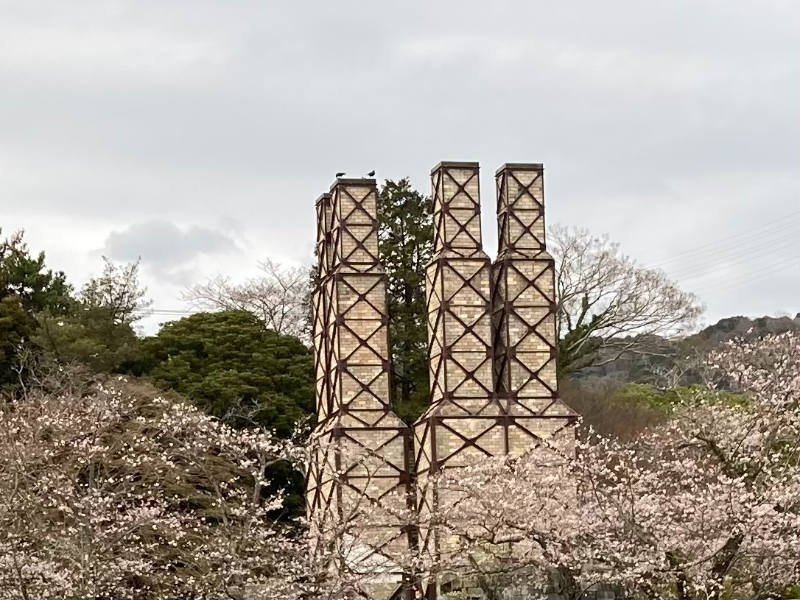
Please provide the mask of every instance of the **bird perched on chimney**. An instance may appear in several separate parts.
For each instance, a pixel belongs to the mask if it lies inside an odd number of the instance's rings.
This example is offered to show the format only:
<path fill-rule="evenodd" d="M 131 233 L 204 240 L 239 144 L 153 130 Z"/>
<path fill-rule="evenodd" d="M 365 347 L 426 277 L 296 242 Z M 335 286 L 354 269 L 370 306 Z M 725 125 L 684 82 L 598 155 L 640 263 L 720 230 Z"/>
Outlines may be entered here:
<path fill-rule="evenodd" d="M 371 170 L 366 176 L 371 178 L 375 176 L 375 170 Z"/>
<path fill-rule="evenodd" d="M 344 176 L 345 174 L 345 172 L 337 172 L 335 176 L 336 178 L 340 178 Z"/>

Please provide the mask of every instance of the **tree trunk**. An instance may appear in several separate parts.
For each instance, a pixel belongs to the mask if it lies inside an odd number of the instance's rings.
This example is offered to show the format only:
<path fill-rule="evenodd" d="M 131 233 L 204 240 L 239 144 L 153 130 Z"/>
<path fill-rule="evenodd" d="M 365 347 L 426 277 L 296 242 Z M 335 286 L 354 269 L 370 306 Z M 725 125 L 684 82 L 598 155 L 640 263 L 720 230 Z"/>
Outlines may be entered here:
<path fill-rule="evenodd" d="M 686 573 L 681 567 L 682 559 L 675 553 L 670 551 L 666 553 L 666 557 L 670 566 L 674 569 L 676 578 L 675 583 L 678 600 L 692 600 L 688 590 Z"/>
<path fill-rule="evenodd" d="M 561 595 L 566 600 L 580 600 L 582 593 L 581 588 L 576 579 L 572 569 L 561 563 L 553 572 L 551 576 L 554 592 Z"/>
<path fill-rule="evenodd" d="M 740 533 L 728 539 L 720 551 L 718 552 L 712 568 L 712 573 L 716 586 L 711 592 L 708 597 L 709 600 L 719 600 L 722 590 L 724 579 L 737 555 L 744 537 L 744 535 Z"/>

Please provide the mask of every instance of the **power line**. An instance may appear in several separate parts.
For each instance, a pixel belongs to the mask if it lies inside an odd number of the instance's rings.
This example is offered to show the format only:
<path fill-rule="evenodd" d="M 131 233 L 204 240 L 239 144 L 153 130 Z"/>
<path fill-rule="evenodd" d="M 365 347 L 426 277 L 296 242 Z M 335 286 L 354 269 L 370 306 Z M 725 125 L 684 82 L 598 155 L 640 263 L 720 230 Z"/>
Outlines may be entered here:
<path fill-rule="evenodd" d="M 688 256 L 695 255 L 704 250 L 710 248 L 717 246 L 729 246 L 736 243 L 736 240 L 743 237 L 752 237 L 754 233 L 758 233 L 762 235 L 768 232 L 777 231 L 795 226 L 800 222 L 800 211 L 795 211 L 777 220 L 769 222 L 706 244 L 694 247 L 673 255 L 666 259 L 649 263 L 651 267 L 658 267 L 662 265 L 685 261 L 691 259 L 681 258 Z M 720 250 L 712 250 L 706 254 L 715 254 Z"/>
<path fill-rule="evenodd" d="M 772 247 L 782 242 L 788 241 L 792 242 L 797 240 L 800 233 L 800 226 L 796 231 L 792 230 L 779 237 L 772 237 L 755 240 L 753 244 L 742 244 L 735 247 L 727 248 L 723 248 L 711 252 L 699 254 L 682 261 L 677 266 L 677 270 L 683 270 L 684 267 L 691 269 L 709 259 L 720 260 L 749 253 L 755 250 Z"/>
<path fill-rule="evenodd" d="M 770 276 L 788 269 L 795 266 L 800 273 L 800 266 L 796 257 L 791 257 L 787 259 L 773 264 L 766 270 L 762 269 L 755 273 L 751 273 L 741 274 L 737 277 L 724 281 L 719 284 L 715 284 L 712 292 L 703 297 L 712 298 L 729 293 L 734 290 L 743 288 L 752 282 L 759 281 Z"/>
<path fill-rule="evenodd" d="M 738 252 L 720 257 L 715 260 L 706 263 L 696 262 L 684 269 L 679 268 L 667 271 L 671 276 L 683 279 L 691 279 L 706 275 L 710 268 L 735 260 L 739 264 L 764 258 L 774 253 L 794 247 L 799 243 L 798 234 L 794 233 L 786 237 L 777 239 L 767 243 L 743 249 Z"/>

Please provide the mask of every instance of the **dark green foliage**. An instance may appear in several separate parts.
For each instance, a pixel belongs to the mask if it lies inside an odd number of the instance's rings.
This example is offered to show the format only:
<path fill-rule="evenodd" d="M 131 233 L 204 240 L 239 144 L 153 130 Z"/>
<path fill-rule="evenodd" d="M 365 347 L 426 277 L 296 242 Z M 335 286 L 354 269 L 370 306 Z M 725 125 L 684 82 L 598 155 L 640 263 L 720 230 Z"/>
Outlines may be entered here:
<path fill-rule="evenodd" d="M 20 354 L 31 334 L 31 323 L 20 302 L 16 297 L 8 296 L 0 299 L 0 388 L 18 383 L 18 369 L 20 365 Z"/>
<path fill-rule="evenodd" d="M 198 407 L 236 427 L 260 426 L 273 431 L 280 437 L 290 437 L 297 424 L 309 418 L 314 409 L 314 382 L 312 353 L 295 337 L 281 335 L 267 329 L 256 317 L 244 311 L 232 310 L 214 313 L 199 313 L 164 325 L 157 335 L 141 341 L 139 358 L 127 367 L 132 374 L 151 377 L 158 388 L 174 390 L 191 399 Z M 274 517 L 286 520 L 302 516 L 305 509 L 303 476 L 287 464 L 279 463 L 270 468 L 267 474 L 273 485 L 286 490 L 287 498 L 281 513 Z"/>
<path fill-rule="evenodd" d="M 305 299 L 304 322 L 303 331 L 307 339 L 313 341 L 314 329 L 314 317 L 313 294 L 321 282 L 320 266 L 317 260 L 308 270 L 308 278 L 307 291 Z"/>
<path fill-rule="evenodd" d="M 800 599 L 800 584 L 798 584 L 787 587 L 784 592 L 782 598 L 787 599 Z"/>
<path fill-rule="evenodd" d="M 64 273 L 45 269 L 45 253 L 33 257 L 23 239 L 23 233 L 19 232 L 7 239 L 0 241 L 0 386 L 16 385 L 19 381 L 22 356 L 34 349 L 31 339 L 38 326 L 36 314 L 42 311 L 48 311 L 55 315 L 63 315 L 69 309 L 71 288 L 67 283 Z"/>
<path fill-rule="evenodd" d="M 83 364 L 98 372 L 116 372 L 122 364 L 135 359 L 137 343 L 136 335 L 130 324 L 113 323 L 111 308 L 100 306 L 86 306 L 77 301 L 69 315 L 58 317 L 47 311 L 36 316 L 39 326 L 34 335 L 34 341 L 49 357 L 59 363 L 72 363 Z"/>
<path fill-rule="evenodd" d="M 634 383 L 627 383 L 618 387 L 613 395 L 609 398 L 609 402 L 616 402 L 629 405 L 635 404 L 661 410 L 669 411 L 680 406 L 694 406 L 704 403 L 723 404 L 733 406 L 743 406 L 747 404 L 747 399 L 744 395 L 727 391 L 712 391 L 708 387 L 696 384 L 683 386 L 678 386 L 665 389 L 659 389 L 651 385 Z"/>
<path fill-rule="evenodd" d="M 36 256 L 32 255 L 23 239 L 23 232 L 18 232 L 11 237 L 0 242 L 0 298 L 11 296 L 17 298 L 26 314 L 32 319 L 34 314 L 47 309 L 56 314 L 63 314 L 68 310 L 72 288 L 66 281 L 64 272 L 55 272 L 45 268 L 45 255 L 42 251 Z"/>
<path fill-rule="evenodd" d="M 393 400 L 395 412 L 407 423 L 412 423 L 425 410 L 429 394 L 425 284 L 425 267 L 431 258 L 433 243 L 433 232 L 431 199 L 412 189 L 408 178 L 398 181 L 386 180 L 378 196 L 379 234 L 381 254 L 388 276 L 388 309 L 390 320 L 390 335 L 393 363 Z"/>
<path fill-rule="evenodd" d="M 50 357 L 60 363 L 74 362 L 86 365 L 99 372 L 114 372 L 124 363 L 134 360 L 137 349 L 137 339 L 133 326 L 143 315 L 149 303 L 143 299 L 147 291 L 140 286 L 138 278 L 138 263 L 121 266 L 115 265 L 106 258 L 103 275 L 89 281 L 74 301 L 70 302 L 69 308 L 64 315 L 57 315 L 48 309 L 36 315 L 39 326 L 34 341 Z"/>
<path fill-rule="evenodd" d="M 589 322 L 576 326 L 565 334 L 558 342 L 558 377 L 565 377 L 573 373 L 578 372 L 592 364 L 601 345 L 599 339 L 585 336 L 597 328 L 598 316 L 593 316 Z"/>
<path fill-rule="evenodd" d="M 280 461 L 268 467 L 266 474 L 269 483 L 262 492 L 265 497 L 273 496 L 283 489 L 286 493 L 282 508 L 275 512 L 272 517 L 279 520 L 287 522 L 305 515 L 306 506 L 305 491 L 305 475 L 294 465 L 287 461 Z"/>
<path fill-rule="evenodd" d="M 186 396 L 208 413 L 224 419 L 235 426 L 259 425 L 272 429 L 281 437 L 289 437 L 297 423 L 308 417 L 314 410 L 314 387 L 312 354 L 297 338 L 281 335 L 267 329 L 252 315 L 243 311 L 232 310 L 215 313 L 199 313 L 164 325 L 157 335 L 142 340 L 139 359 L 127 367 L 133 374 L 150 376 L 159 387 L 175 390 Z"/>

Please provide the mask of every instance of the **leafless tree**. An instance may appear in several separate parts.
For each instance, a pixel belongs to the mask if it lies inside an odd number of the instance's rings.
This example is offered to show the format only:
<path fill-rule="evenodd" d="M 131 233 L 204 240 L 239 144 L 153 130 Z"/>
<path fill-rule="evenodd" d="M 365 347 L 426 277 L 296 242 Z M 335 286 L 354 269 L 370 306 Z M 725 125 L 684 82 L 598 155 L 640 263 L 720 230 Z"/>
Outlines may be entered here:
<path fill-rule="evenodd" d="M 557 264 L 557 290 L 561 364 L 564 371 L 578 370 L 587 366 L 606 364 L 627 353 L 645 354 L 654 352 L 654 345 L 666 338 L 680 336 L 693 330 L 704 308 L 695 295 L 683 290 L 662 271 L 647 268 L 621 252 L 618 244 L 610 241 L 608 236 L 595 237 L 587 229 L 556 226 L 549 229 L 549 244 Z"/>
<path fill-rule="evenodd" d="M 264 323 L 266 327 L 280 334 L 296 336 L 308 344 L 308 335 L 306 329 L 308 292 L 310 277 L 308 268 L 286 266 L 268 259 L 257 264 L 262 274 L 239 283 L 232 282 L 231 278 L 220 274 L 204 283 L 193 286 L 183 291 L 181 299 L 190 303 L 195 308 L 203 310 L 224 310 L 239 309 L 252 314 Z"/>

